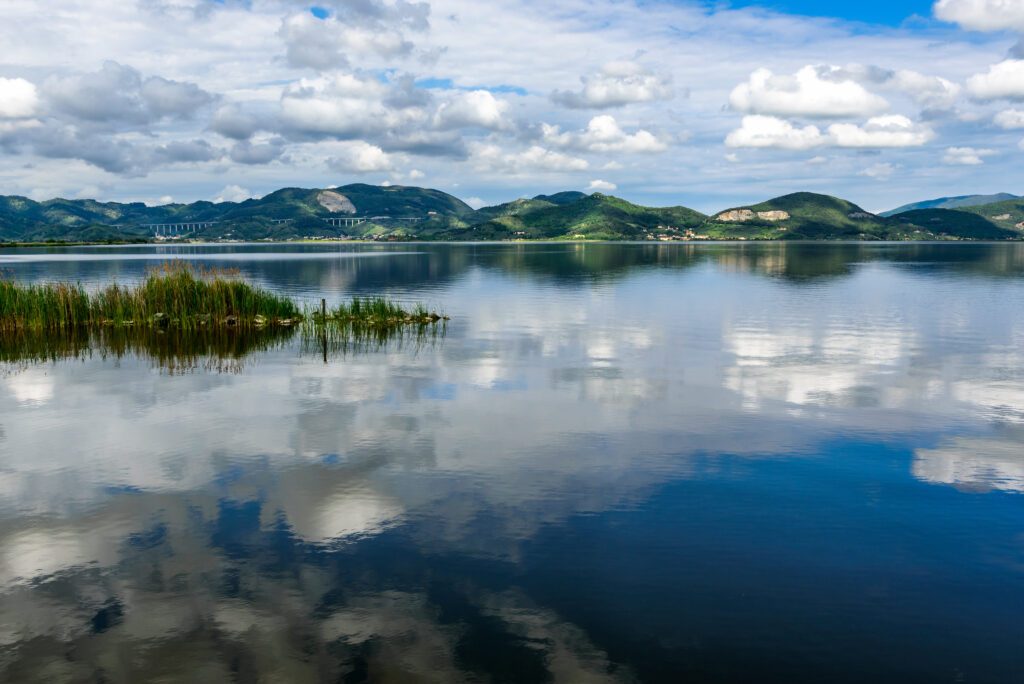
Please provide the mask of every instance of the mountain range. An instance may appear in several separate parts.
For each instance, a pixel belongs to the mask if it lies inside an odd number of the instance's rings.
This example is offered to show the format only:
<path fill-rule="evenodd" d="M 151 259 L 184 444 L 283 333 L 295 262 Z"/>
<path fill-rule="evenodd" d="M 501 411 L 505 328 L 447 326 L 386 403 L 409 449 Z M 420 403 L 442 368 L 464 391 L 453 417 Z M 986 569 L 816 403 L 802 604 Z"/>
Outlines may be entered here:
<path fill-rule="evenodd" d="M 875 215 L 848 201 L 826 195 L 803 192 L 778 197 L 759 204 L 736 207 L 707 215 L 686 207 L 644 207 L 604 193 L 560 192 L 476 209 L 446 192 L 416 187 L 354 184 L 324 189 L 283 188 L 261 198 L 235 202 L 206 202 L 149 206 L 145 204 L 56 199 L 39 202 L 21 196 L 0 196 L 0 242 L 57 241 L 80 242 L 169 240 L 266 240 L 359 238 L 363 239 L 476 240 L 544 239 L 637 240 L 723 239 L 732 240 L 847 240 L 1024 239 L 1024 198 L 1007 194 L 942 198 L 917 203 Z"/>
<path fill-rule="evenodd" d="M 951 197 L 944 197 L 907 204 L 892 210 L 881 212 L 881 216 L 887 217 L 914 210 L 927 209 L 951 209 L 971 207 L 1018 199 L 1021 197 L 1006 193 L 999 193 L 988 195 L 967 195 Z"/>

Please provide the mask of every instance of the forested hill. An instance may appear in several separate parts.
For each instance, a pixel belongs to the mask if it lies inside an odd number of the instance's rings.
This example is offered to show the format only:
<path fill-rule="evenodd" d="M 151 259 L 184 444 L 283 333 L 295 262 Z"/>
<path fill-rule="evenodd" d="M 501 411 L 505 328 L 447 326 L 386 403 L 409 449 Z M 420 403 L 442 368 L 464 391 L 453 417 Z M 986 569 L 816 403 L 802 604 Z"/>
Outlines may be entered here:
<path fill-rule="evenodd" d="M 397 240 L 410 239 L 443 241 L 556 239 L 617 240 L 928 240 L 969 239 L 1000 240 L 1024 238 L 1024 199 L 1002 194 L 1013 199 L 989 204 L 918 208 L 888 216 L 877 215 L 839 197 L 803 192 L 782 196 L 758 204 L 736 207 L 706 215 L 684 206 L 644 207 L 607 194 L 565 191 L 475 209 L 446 192 L 418 187 L 354 184 L 325 189 L 284 188 L 259 199 L 236 202 L 152 205 L 57 199 L 40 202 L 17 196 L 0 197 L 0 241 L 204 240 L 261 240 L 357 238 Z"/>

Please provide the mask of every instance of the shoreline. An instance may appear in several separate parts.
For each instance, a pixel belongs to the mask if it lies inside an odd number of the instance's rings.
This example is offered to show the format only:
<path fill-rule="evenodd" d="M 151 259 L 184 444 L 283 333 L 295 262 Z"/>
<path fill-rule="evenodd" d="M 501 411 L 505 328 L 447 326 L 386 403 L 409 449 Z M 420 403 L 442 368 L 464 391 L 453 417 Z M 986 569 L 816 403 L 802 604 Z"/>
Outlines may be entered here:
<path fill-rule="evenodd" d="M 87 241 L 33 242 L 0 242 L 0 250 L 97 247 L 157 247 L 295 245 L 391 245 L 414 244 L 426 245 L 523 244 L 620 244 L 643 245 L 740 244 L 861 244 L 869 245 L 952 244 L 1024 244 L 1024 236 L 1016 239 L 975 239 L 961 238 L 904 240 L 805 239 L 801 240 L 726 238 L 678 240 L 605 240 L 569 239 L 455 240 L 327 240 L 305 239 L 265 241 L 221 241 L 217 240 L 177 242 L 137 241 L 107 241 L 95 242 Z"/>

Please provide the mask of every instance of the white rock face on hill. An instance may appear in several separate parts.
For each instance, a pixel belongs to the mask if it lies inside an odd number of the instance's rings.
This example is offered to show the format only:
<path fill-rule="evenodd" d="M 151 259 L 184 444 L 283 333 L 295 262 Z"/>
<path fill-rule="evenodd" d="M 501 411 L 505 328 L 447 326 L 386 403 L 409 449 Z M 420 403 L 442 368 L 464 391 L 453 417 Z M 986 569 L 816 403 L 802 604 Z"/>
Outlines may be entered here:
<path fill-rule="evenodd" d="M 334 191 L 325 190 L 318 194 L 317 199 L 319 204 L 332 213 L 342 213 L 355 214 L 357 210 L 355 206 L 346 196 Z"/>
<path fill-rule="evenodd" d="M 741 223 L 757 219 L 772 221 L 772 222 L 790 219 L 790 215 L 787 211 L 778 210 L 755 212 L 749 209 L 737 209 L 724 212 L 716 217 L 716 221 Z"/>

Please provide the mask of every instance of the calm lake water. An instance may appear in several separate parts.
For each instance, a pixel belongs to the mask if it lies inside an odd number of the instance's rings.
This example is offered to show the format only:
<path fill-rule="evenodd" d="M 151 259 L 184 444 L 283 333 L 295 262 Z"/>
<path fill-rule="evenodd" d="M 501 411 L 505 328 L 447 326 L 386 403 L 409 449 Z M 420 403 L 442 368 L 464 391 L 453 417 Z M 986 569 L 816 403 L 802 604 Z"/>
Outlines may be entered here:
<path fill-rule="evenodd" d="M 309 301 L 376 292 L 441 308 L 452 317 L 442 337 L 320 355 L 291 340 L 226 364 L 171 368 L 144 353 L 102 354 L 42 363 L 0 362 L 0 680 L 7 682 L 959 682 L 1024 682 L 1024 245 L 409 244 L 380 246 L 202 246 L 0 251 L 0 270 L 22 280 L 132 281 L 168 257 L 237 269 L 264 286 Z"/>

